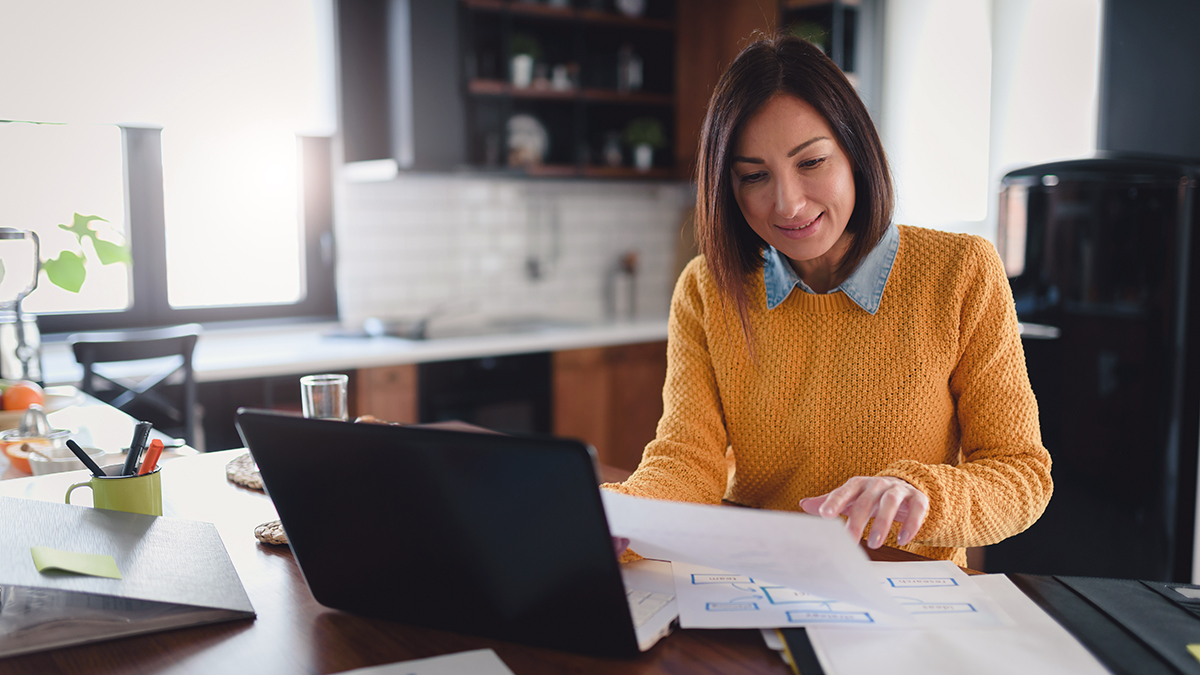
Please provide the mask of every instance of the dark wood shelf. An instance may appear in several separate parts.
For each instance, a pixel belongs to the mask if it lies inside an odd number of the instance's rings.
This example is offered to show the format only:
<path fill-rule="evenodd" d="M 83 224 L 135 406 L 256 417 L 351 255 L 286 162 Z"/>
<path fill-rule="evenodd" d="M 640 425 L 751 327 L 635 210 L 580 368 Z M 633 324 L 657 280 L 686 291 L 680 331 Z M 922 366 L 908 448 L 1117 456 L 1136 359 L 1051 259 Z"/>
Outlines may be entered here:
<path fill-rule="evenodd" d="M 625 91 L 591 88 L 585 88 L 582 93 L 584 99 L 592 102 L 636 104 L 641 105 L 654 105 L 669 106 L 674 105 L 674 96 L 667 94 L 660 94 L 648 92 L 632 91 Z"/>
<path fill-rule="evenodd" d="M 582 167 L 572 164 L 542 164 L 522 167 L 479 167 L 471 170 L 472 173 L 507 177 L 566 178 L 644 180 L 680 180 L 681 176 L 674 168 L 654 167 L 647 171 L 642 171 L 630 166 L 613 167 L 592 165 Z"/>
<path fill-rule="evenodd" d="M 581 175 L 586 177 L 605 178 L 646 179 L 654 179 L 671 180 L 679 178 L 677 170 L 667 168 L 653 167 L 647 171 L 641 171 L 633 167 L 623 166 L 618 167 L 598 166 L 585 166 Z"/>
<path fill-rule="evenodd" d="M 571 177 L 580 175 L 578 169 L 575 165 L 547 164 L 526 166 L 524 169 L 525 173 L 530 176 L 549 177 Z"/>
<path fill-rule="evenodd" d="M 553 7 L 539 3 L 498 0 L 461 0 L 464 6 L 472 10 L 498 12 L 509 12 L 513 14 L 555 20 L 569 21 L 576 20 L 601 25 L 607 25 L 663 31 L 675 31 L 674 21 L 659 19 L 627 16 L 614 13 L 593 10 Z"/>
<path fill-rule="evenodd" d="M 675 23 L 668 20 L 637 17 L 629 17 L 624 15 L 592 10 L 577 10 L 581 19 L 592 23 L 613 25 L 625 27 L 638 28 L 666 31 L 675 31 Z"/>
<path fill-rule="evenodd" d="M 679 0 L 647 0 L 648 17 L 628 17 L 613 11 L 596 11 L 588 0 L 572 0 L 564 7 L 519 0 L 459 0 L 457 6 L 461 20 L 466 79 L 460 81 L 467 114 L 467 167 L 517 176 L 592 179 L 669 180 L 677 178 L 674 154 L 663 152 L 657 159 L 660 166 L 642 173 L 631 167 L 592 166 L 611 152 L 614 134 L 620 135 L 633 122 L 648 117 L 659 121 L 667 138 L 673 139 L 676 116 L 676 58 L 674 45 L 678 38 Z M 516 114 L 533 114 L 542 124 L 550 141 L 542 165 L 501 167 L 507 135 L 506 122 Z M 514 36 L 538 42 L 538 78 L 528 87 L 515 87 L 509 79 Z M 566 68 L 575 87 L 556 90 L 545 76 L 559 68 Z M 641 86 L 635 91 L 618 90 L 636 72 L 641 72 Z M 641 71 L 625 70 L 631 63 Z M 628 149 L 622 145 L 622 155 L 628 158 Z"/>
<path fill-rule="evenodd" d="M 515 98 L 550 100 L 573 100 L 579 97 L 579 92 L 575 90 L 557 90 L 546 87 L 515 87 L 509 83 L 501 80 L 481 79 L 473 79 L 468 84 L 468 90 L 471 94 L 481 96 L 511 96 Z"/>
<path fill-rule="evenodd" d="M 468 82 L 468 90 L 471 94 L 481 96 L 511 96 L 515 98 L 550 100 L 571 100 L 580 99 L 590 102 L 622 104 L 670 106 L 675 102 L 671 95 L 646 92 L 626 92 L 595 88 L 560 90 L 543 87 L 532 87 L 519 88 L 501 80 L 475 79 Z"/>

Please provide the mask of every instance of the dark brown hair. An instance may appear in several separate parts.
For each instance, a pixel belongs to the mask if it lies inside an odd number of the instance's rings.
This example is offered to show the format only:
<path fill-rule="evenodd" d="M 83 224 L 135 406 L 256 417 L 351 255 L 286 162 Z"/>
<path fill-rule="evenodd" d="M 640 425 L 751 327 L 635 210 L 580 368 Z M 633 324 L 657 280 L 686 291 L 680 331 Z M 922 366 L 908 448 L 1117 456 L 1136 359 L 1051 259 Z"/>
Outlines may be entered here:
<path fill-rule="evenodd" d="M 838 269 L 853 271 L 882 237 L 891 221 L 894 201 L 890 172 L 882 144 L 867 110 L 844 74 L 818 47 L 788 34 L 757 40 L 744 49 L 721 77 L 711 97 L 701 133 L 697 167 L 696 237 L 698 245 L 717 284 L 735 305 L 747 340 L 754 344 L 749 322 L 747 287 L 751 274 L 761 271 L 766 243 L 750 228 L 736 202 L 730 177 L 735 146 L 744 124 L 777 93 L 786 93 L 807 102 L 826 119 L 840 145 L 851 159 L 857 199 L 846 229 L 854 238 Z"/>

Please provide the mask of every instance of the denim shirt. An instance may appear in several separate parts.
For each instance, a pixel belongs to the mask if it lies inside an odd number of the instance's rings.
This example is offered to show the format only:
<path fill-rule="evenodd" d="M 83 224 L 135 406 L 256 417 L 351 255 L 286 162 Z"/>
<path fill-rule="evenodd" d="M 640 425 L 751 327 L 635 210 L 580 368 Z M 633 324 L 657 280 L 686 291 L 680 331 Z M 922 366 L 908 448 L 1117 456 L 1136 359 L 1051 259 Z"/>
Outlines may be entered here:
<path fill-rule="evenodd" d="M 884 289 L 894 263 L 899 243 L 898 227 L 892 223 L 876 246 L 841 284 L 827 293 L 843 292 L 858 306 L 873 316 L 878 310 Z M 781 253 L 769 245 L 764 253 L 763 271 L 768 311 L 783 303 L 795 287 L 811 294 L 816 294 L 797 274 Z"/>

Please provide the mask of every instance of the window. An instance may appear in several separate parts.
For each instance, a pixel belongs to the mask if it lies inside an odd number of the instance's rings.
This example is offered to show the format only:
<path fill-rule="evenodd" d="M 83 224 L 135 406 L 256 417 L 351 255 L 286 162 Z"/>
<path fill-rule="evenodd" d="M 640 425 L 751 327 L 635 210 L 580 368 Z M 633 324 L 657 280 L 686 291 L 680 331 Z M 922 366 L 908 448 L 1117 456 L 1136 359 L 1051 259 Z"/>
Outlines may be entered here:
<path fill-rule="evenodd" d="M 883 93 L 880 129 L 897 183 L 897 222 L 978 234 L 995 239 L 999 180 L 1010 170 L 1048 161 L 1094 155 L 1096 147 L 1097 96 L 1102 6 L 1101 0 L 1040 0 L 1036 2 L 989 2 L 985 0 L 897 0 L 887 3 Z"/>
<path fill-rule="evenodd" d="M 196 4 L 127 0 L 93 3 L 82 0 L 53 0 L 21 5 L 0 27 L 0 59 L 22 66 L 0 71 L 0 119 L 34 120 L 56 124 L 0 123 L 0 225 L 35 230 L 43 237 L 43 261 L 69 248 L 87 258 L 87 278 L 77 295 L 50 284 L 46 273 L 24 307 L 38 314 L 43 333 L 189 322 L 335 315 L 329 134 L 335 130 L 331 7 L 328 0 L 264 0 L 250 4 L 229 0 Z M 70 224 L 74 213 L 106 219 L 89 221 L 101 239 L 127 246 L 133 264 L 100 265 L 89 236 L 82 242 L 56 225 Z"/>
<path fill-rule="evenodd" d="M 86 275 L 77 293 L 55 286 L 43 271 L 38 288 L 22 305 L 25 310 L 35 314 L 70 312 L 123 312 L 132 304 L 130 266 L 122 263 L 101 265 L 93 238 L 79 237 L 63 228 L 76 226 L 76 214 L 85 219 L 93 216 L 104 220 L 83 220 L 81 226 L 89 228 L 101 240 L 120 246 L 127 245 L 122 138 L 120 129 L 112 125 L 57 125 L 22 123 L 0 123 L 0 180 L 4 194 L 0 214 L 0 225 L 37 232 L 41 242 L 41 259 L 55 261 L 65 258 L 87 261 L 80 267 Z M 19 280 L 23 289 L 34 274 L 31 244 L 26 257 L 15 246 L 3 250 L 7 280 L 1 300 L 11 300 L 16 293 L 8 285 Z"/>

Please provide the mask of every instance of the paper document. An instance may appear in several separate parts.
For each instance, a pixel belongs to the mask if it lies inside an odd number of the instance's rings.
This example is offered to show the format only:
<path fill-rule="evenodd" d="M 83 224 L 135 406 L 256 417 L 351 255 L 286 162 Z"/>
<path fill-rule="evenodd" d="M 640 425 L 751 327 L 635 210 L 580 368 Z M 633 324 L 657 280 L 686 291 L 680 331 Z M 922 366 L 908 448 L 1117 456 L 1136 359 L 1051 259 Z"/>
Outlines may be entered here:
<path fill-rule="evenodd" d="M 902 611 L 880 585 L 881 580 L 862 548 L 846 533 L 840 521 L 829 521 L 805 514 L 644 499 L 601 490 L 611 535 L 630 539 L 630 548 L 645 557 L 703 565 L 821 596 L 836 598 L 906 622 L 908 614 Z"/>
<path fill-rule="evenodd" d="M 851 631 L 822 627 L 808 627 L 807 634 L 826 675 L 877 674 L 885 663 L 887 675 L 927 675 L 931 673 L 969 673 L 973 675 L 1061 675 L 1104 675 L 1108 672 L 1075 638 L 1027 597 L 1003 575 L 982 575 L 971 578 L 1015 622 L 1012 626 L 988 629 L 917 628 L 875 631 Z"/>
<path fill-rule="evenodd" d="M 496 654 L 492 649 L 476 650 L 416 660 L 406 661 L 345 671 L 340 675 L 513 675 L 513 673 Z"/>
<path fill-rule="evenodd" d="M 810 626 L 830 626 L 848 628 L 888 628 L 913 626 L 956 628 L 982 628 L 1012 625 L 1007 616 L 959 567 L 947 561 L 870 563 L 883 580 L 881 586 L 912 618 L 911 622 L 899 622 L 894 618 L 856 605 L 767 582 L 760 582 L 749 576 L 686 563 L 671 563 L 680 610 L 680 625 L 684 628 L 778 628 Z"/>

